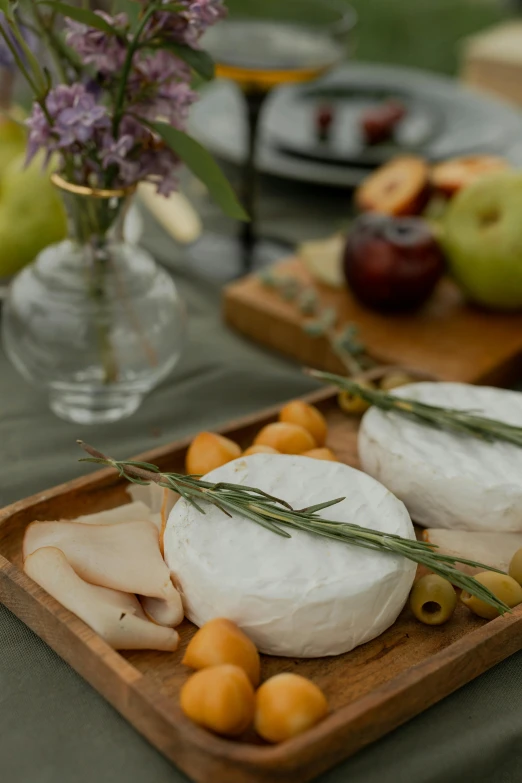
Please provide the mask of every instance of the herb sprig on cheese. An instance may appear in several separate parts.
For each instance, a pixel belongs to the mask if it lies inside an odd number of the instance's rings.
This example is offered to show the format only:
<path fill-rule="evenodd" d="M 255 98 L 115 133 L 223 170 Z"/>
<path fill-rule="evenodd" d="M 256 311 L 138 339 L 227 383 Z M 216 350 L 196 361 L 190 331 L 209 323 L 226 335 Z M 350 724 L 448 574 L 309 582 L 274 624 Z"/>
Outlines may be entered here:
<path fill-rule="evenodd" d="M 440 553 L 431 544 L 361 527 L 354 524 L 332 521 L 321 517 L 317 514 L 345 499 L 337 498 L 312 507 L 298 510 L 294 509 L 285 501 L 271 496 L 258 489 L 230 483 L 214 484 L 202 481 L 199 477 L 173 473 L 163 473 L 154 465 L 143 462 L 114 460 L 79 440 L 79 445 L 91 456 L 82 460 L 115 468 L 121 477 L 138 484 L 156 483 L 179 494 L 201 513 L 206 514 L 202 503 L 209 503 L 217 507 L 230 516 L 234 513 L 247 518 L 284 538 L 292 537 L 287 529 L 300 530 L 319 536 L 364 548 L 402 556 L 418 564 L 423 565 L 452 583 L 496 608 L 502 614 L 510 611 L 509 607 L 499 600 L 485 587 L 472 577 L 463 573 L 454 566 L 458 563 L 486 570 L 496 570 L 483 564 Z"/>
<path fill-rule="evenodd" d="M 454 433 L 467 435 L 490 442 L 501 441 L 522 447 L 522 427 L 478 415 L 474 411 L 461 410 L 432 405 L 364 386 L 351 379 L 326 372 L 311 369 L 306 371 L 308 375 L 326 383 L 331 384 L 379 409 L 396 413 L 414 420 L 419 423 L 438 429 L 446 430 Z"/>

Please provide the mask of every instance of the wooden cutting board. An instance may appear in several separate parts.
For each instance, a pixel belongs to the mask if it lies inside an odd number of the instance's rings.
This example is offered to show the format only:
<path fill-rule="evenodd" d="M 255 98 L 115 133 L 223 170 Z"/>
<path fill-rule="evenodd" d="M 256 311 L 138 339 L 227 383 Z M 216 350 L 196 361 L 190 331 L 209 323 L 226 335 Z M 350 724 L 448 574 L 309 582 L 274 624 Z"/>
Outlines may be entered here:
<path fill-rule="evenodd" d="M 217 737 L 192 723 L 180 710 L 180 689 L 192 672 L 180 662 L 196 627 L 186 620 L 178 628 L 182 642 L 175 653 L 147 651 L 115 652 L 84 623 L 59 604 L 23 572 L 22 542 L 26 526 L 35 520 L 69 519 L 128 503 L 127 483 L 113 470 L 100 470 L 16 503 L 0 511 L 0 600 L 64 659 L 158 749 L 198 783 L 305 783 L 425 710 L 522 647 L 522 604 L 509 614 L 488 622 L 473 615 L 460 602 L 451 620 L 441 627 L 428 627 L 416 621 L 407 605 L 395 623 L 381 636 L 345 654 L 326 658 L 302 659 L 262 656 L 262 680 L 281 672 L 294 672 L 310 678 L 324 690 L 331 712 L 321 723 L 299 736 L 273 747 L 263 742 L 251 730 L 234 740 Z M 319 406 L 329 423 L 328 444 L 342 462 L 358 468 L 357 443 L 358 419 L 343 416 L 336 402 L 337 392 L 324 389 L 303 398 Z M 259 429 L 277 418 L 278 408 L 271 408 L 230 424 L 219 431 L 244 447 L 251 444 Z M 146 453 L 139 458 L 158 465 L 164 471 L 182 471 L 189 438 Z"/>
<path fill-rule="evenodd" d="M 292 276 L 304 284 L 314 286 L 323 305 L 337 307 L 340 324 L 355 323 L 359 328 L 359 336 L 372 357 L 381 363 L 407 366 L 431 374 L 443 380 L 502 385 L 522 377 L 522 314 L 495 314 L 466 305 L 457 287 L 449 280 L 442 280 L 430 302 L 420 311 L 409 315 L 381 315 L 365 309 L 345 290 L 332 288 L 316 283 L 298 258 L 290 258 L 273 266 L 274 275 L 285 277 Z M 345 372 L 343 365 L 335 355 L 326 339 L 312 337 L 301 329 L 305 320 L 294 304 L 286 301 L 276 292 L 266 287 L 255 274 L 226 286 L 224 294 L 224 317 L 228 324 L 256 342 L 292 357 L 304 365 L 336 372 Z"/>

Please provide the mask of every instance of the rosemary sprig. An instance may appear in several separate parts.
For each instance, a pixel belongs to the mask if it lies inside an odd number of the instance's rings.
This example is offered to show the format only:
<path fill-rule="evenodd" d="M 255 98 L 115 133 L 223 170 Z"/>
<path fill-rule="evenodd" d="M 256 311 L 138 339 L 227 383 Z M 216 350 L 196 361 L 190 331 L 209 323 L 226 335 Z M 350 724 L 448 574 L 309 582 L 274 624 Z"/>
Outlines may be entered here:
<path fill-rule="evenodd" d="M 306 373 L 311 376 L 327 383 L 332 384 L 382 410 L 394 412 L 431 427 L 467 435 L 490 442 L 497 441 L 504 441 L 522 448 L 522 427 L 508 424 L 503 422 L 478 415 L 472 411 L 447 408 L 431 405 L 407 398 L 395 396 L 386 392 L 365 387 L 348 378 L 329 373 L 307 368 Z"/>
<path fill-rule="evenodd" d="M 308 319 L 302 323 L 302 330 L 312 338 L 325 338 L 346 369 L 349 374 L 354 376 L 376 365 L 374 361 L 367 353 L 365 346 L 358 338 L 358 327 L 354 323 L 349 323 L 342 326 L 338 326 L 339 314 L 336 307 L 322 305 L 317 291 L 313 285 L 308 285 L 294 276 L 289 275 L 281 276 L 275 275 L 269 270 L 264 270 L 259 276 L 262 285 L 278 293 L 286 302 L 295 304 L 300 314 Z"/>
<path fill-rule="evenodd" d="M 274 497 L 258 489 L 232 483 L 211 483 L 201 480 L 196 476 L 171 473 L 161 473 L 157 467 L 149 463 L 133 461 L 116 461 L 79 440 L 79 444 L 90 456 L 79 461 L 105 465 L 116 469 L 121 477 L 138 484 L 156 483 L 179 494 L 201 513 L 206 514 L 200 502 L 206 502 L 216 506 L 229 516 L 235 512 L 285 538 L 291 537 L 285 528 L 304 531 L 319 536 L 364 548 L 402 556 L 414 562 L 425 566 L 460 588 L 492 605 L 502 614 L 510 611 L 509 607 L 495 597 L 492 592 L 472 577 L 461 572 L 454 566 L 458 563 L 486 570 L 497 570 L 481 563 L 438 553 L 431 544 L 369 529 L 353 524 L 328 520 L 318 516 L 318 512 L 342 502 L 345 498 L 339 498 L 296 511 L 285 501 Z"/>

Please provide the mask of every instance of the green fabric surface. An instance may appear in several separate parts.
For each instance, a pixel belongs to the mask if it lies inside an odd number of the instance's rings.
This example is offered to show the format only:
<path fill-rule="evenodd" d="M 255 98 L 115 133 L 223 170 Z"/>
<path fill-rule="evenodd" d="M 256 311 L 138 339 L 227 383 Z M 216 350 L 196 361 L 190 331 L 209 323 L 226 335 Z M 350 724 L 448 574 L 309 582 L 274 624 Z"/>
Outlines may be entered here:
<path fill-rule="evenodd" d="M 150 396 L 135 417 L 112 426 L 81 427 L 59 421 L 48 412 L 43 396 L 24 382 L 0 355 L 0 453 L 2 461 L 0 501 L 2 505 L 90 470 L 76 462 L 79 455 L 75 440 L 79 436 L 122 458 L 307 391 L 313 387 L 295 365 L 263 351 L 229 332 L 219 321 L 219 293 L 213 285 L 194 279 L 179 261 L 174 264 L 176 280 L 190 311 L 189 347 L 174 374 Z M 6 609 L 0 605 L 0 783 L 177 783 L 188 779 L 156 751 L 81 678 Z M 468 782 L 479 783 L 519 783 L 522 779 L 519 766 L 522 761 L 522 712 L 518 706 L 522 695 L 522 654 L 517 655 L 319 779 L 323 783 L 405 783 Z M 146 222 L 147 244 L 159 260 L 173 266 L 174 245 L 149 218 Z M 290 207 L 284 218 L 289 232 L 294 219 Z M 226 783 L 226 775 L 215 783 Z"/>

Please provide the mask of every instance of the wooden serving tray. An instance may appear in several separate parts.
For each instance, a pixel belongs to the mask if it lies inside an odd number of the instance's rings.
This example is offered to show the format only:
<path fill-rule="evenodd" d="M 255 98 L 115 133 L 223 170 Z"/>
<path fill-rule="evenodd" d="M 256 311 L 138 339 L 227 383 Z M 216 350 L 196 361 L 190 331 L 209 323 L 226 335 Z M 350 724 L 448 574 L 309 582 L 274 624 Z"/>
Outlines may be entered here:
<path fill-rule="evenodd" d="M 185 648 L 195 629 L 187 620 L 179 627 L 182 641 L 177 653 L 145 652 L 118 653 L 22 573 L 21 548 L 25 527 L 34 520 L 71 518 L 129 502 L 125 484 L 113 470 L 102 470 L 16 503 L 0 511 L 0 600 L 84 677 L 159 750 L 199 783 L 296 783 L 309 780 L 416 715 L 522 647 L 522 606 L 506 617 L 487 622 L 476 617 L 460 604 L 449 624 L 433 629 L 416 622 L 407 606 L 395 624 L 380 637 L 342 656 L 303 660 L 262 656 L 262 678 L 284 671 L 298 672 L 314 680 L 325 692 L 332 710 L 327 718 L 310 731 L 278 746 L 268 746 L 251 734 L 236 742 L 216 737 L 186 719 L 179 708 L 179 690 L 191 672 L 180 663 Z M 356 420 L 347 418 L 338 410 L 333 392 L 328 389 L 304 398 L 320 406 L 330 423 L 329 444 L 344 462 L 357 467 Z M 220 430 L 246 447 L 260 427 L 276 418 L 276 407 L 242 420 Z M 165 470 L 182 471 L 188 438 L 140 456 Z"/>
<path fill-rule="evenodd" d="M 292 276 L 304 284 L 315 288 L 323 305 L 337 308 L 340 324 L 352 322 L 358 325 L 360 338 L 373 358 L 382 364 L 401 365 L 429 373 L 442 380 L 498 385 L 507 385 L 522 374 L 522 314 L 496 314 L 466 305 L 456 286 L 448 278 L 441 282 L 432 298 L 421 311 L 408 315 L 380 315 L 364 308 L 345 290 L 318 284 L 297 257 L 275 264 L 271 269 L 276 276 Z M 287 302 L 277 293 L 264 286 L 257 275 L 251 275 L 231 284 L 225 288 L 223 307 L 226 322 L 254 341 L 294 358 L 302 364 L 329 371 L 346 373 L 343 366 L 325 338 L 313 338 L 302 330 L 303 319 L 294 304 Z"/>

